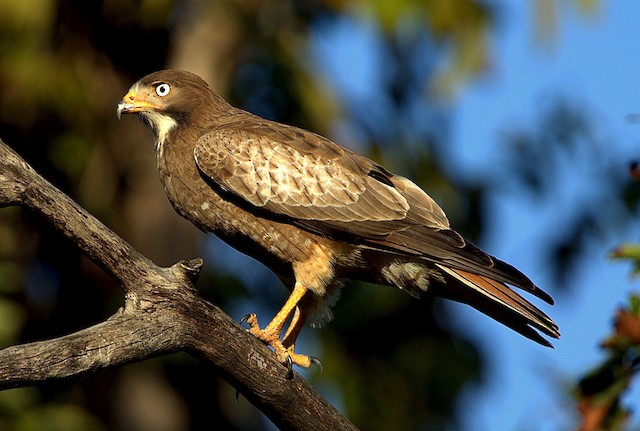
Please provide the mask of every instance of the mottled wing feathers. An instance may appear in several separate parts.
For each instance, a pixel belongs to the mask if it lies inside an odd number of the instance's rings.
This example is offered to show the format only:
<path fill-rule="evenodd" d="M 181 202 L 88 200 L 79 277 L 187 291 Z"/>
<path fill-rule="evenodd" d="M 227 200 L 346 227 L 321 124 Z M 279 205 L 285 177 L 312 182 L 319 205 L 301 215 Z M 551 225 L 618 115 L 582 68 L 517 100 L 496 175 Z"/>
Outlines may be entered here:
<path fill-rule="evenodd" d="M 391 174 L 368 159 L 353 153 L 316 134 L 293 127 L 264 122 L 246 123 L 217 128 L 202 136 L 195 145 L 194 154 L 198 169 L 215 185 L 244 204 L 318 234 L 358 242 L 362 245 L 390 252 L 421 257 L 455 269 L 489 277 L 499 282 L 518 286 L 548 302 L 552 299 L 515 268 L 486 254 L 449 228 L 449 223 L 442 209 L 423 191 L 408 179 Z"/>
<path fill-rule="evenodd" d="M 394 231 L 394 226 L 378 223 L 404 220 L 409 210 L 407 199 L 393 187 L 368 174 L 377 167 L 376 175 L 390 175 L 363 157 L 357 157 L 327 140 L 310 132 L 285 134 L 279 133 L 268 126 L 260 124 L 251 128 L 219 128 L 201 137 L 193 150 L 199 170 L 223 190 L 259 209 L 294 220 L 318 222 L 329 229 L 340 230 L 340 224 L 356 224 L 362 227 L 363 234 L 370 233 L 376 236 L 385 236 Z"/>

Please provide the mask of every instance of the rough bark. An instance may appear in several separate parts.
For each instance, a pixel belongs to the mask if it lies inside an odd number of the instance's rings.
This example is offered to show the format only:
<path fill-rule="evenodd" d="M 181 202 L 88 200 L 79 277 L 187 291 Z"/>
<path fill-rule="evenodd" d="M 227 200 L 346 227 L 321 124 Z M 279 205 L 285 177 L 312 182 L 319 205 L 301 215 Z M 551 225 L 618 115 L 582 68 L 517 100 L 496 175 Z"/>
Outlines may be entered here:
<path fill-rule="evenodd" d="M 88 256 L 118 281 L 125 292 L 125 301 L 120 310 L 106 321 L 71 334 L 53 339 L 8 347 L 0 350 L 0 389 L 32 385 L 45 381 L 69 377 L 177 351 L 186 351 L 211 365 L 232 385 L 281 429 L 352 430 L 356 428 L 297 374 L 287 380 L 287 369 L 275 359 L 273 353 L 221 310 L 198 296 L 195 284 L 203 261 L 199 259 L 179 262 L 168 268 L 155 265 L 33 170 L 26 162 L 0 140 L 0 206 L 22 206 L 42 215 Z"/>

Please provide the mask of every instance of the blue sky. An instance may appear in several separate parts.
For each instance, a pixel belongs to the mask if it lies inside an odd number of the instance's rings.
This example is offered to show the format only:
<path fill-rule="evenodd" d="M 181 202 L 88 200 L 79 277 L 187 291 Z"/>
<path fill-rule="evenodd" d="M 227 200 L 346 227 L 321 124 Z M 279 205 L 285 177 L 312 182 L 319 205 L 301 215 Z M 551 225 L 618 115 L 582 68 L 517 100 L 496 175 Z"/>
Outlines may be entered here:
<path fill-rule="evenodd" d="M 637 78 L 640 67 L 640 3 L 632 1 L 607 2 L 594 16 L 581 16 L 571 7 L 559 8 L 557 34 L 547 46 L 535 40 L 532 10 L 525 2 L 501 1 L 506 7 L 504 25 L 493 40 L 495 68 L 486 78 L 472 84 L 461 93 L 457 102 L 452 150 L 460 164 L 458 171 L 481 172 L 489 167 L 485 161 L 499 151 L 500 137 L 510 124 L 531 125 L 540 104 L 552 94 L 563 94 L 586 106 L 597 122 L 596 132 L 610 147 L 601 150 L 610 157 L 609 162 L 623 171 L 630 160 L 638 157 L 639 128 L 626 120 L 626 115 L 640 111 Z M 552 352 L 519 341 L 509 332 L 475 314 L 460 313 L 465 328 L 472 328 L 489 339 L 484 347 L 492 355 L 491 383 L 477 393 L 468 394 L 462 407 L 467 411 L 470 429 L 512 430 L 517 429 L 546 430 L 570 428 L 572 406 L 561 396 L 563 388 L 602 358 L 602 353 L 593 343 L 607 335 L 614 310 L 624 303 L 630 292 L 638 289 L 638 281 L 630 278 L 630 268 L 624 264 L 608 260 L 607 255 L 619 242 L 638 241 L 638 229 L 634 227 L 616 237 L 592 244 L 573 282 L 577 287 L 565 295 L 556 293 L 557 305 L 549 311 L 561 328 L 562 338 Z M 494 196 L 492 200 L 492 223 L 481 245 L 532 275 L 541 286 L 550 283 L 550 278 L 535 252 L 548 235 L 570 215 L 572 201 L 589 198 L 594 192 L 590 166 L 571 165 L 564 170 L 571 174 L 548 202 L 533 204 L 514 193 Z M 639 411 L 640 392 L 637 383 L 626 401 Z"/>
<path fill-rule="evenodd" d="M 486 176 L 498 161 L 504 134 L 513 125 L 534 129 L 541 105 L 556 95 L 562 95 L 584 107 L 594 119 L 598 144 L 606 142 L 607 148 L 598 149 L 610 159 L 605 161 L 625 171 L 628 161 L 637 157 L 640 128 L 627 121 L 626 115 L 640 111 L 637 81 L 640 70 L 640 3 L 632 0 L 609 2 L 593 15 L 581 15 L 572 1 L 558 9 L 556 35 L 545 41 L 536 38 L 533 2 L 498 1 L 501 18 L 492 38 L 493 64 L 488 74 L 465 85 L 452 102 L 453 119 L 449 161 L 447 168 L 470 180 Z M 607 255 L 619 242 L 638 239 L 638 231 L 635 227 L 615 237 L 591 244 L 572 282 L 577 287 L 567 294 L 553 292 L 557 306 L 545 308 L 559 324 L 562 334 L 554 350 L 542 348 L 464 306 L 459 313 L 459 330 L 477 333 L 491 362 L 489 380 L 482 387 L 465 394 L 460 406 L 468 430 L 545 430 L 568 429 L 576 423 L 567 390 L 579 375 L 596 364 L 603 356 L 595 344 L 608 333 L 613 312 L 639 284 L 630 278 L 630 266 L 608 260 Z M 561 185 L 546 202 L 533 201 L 508 188 L 491 196 L 489 229 L 479 245 L 518 267 L 547 289 L 552 285 L 551 276 L 536 252 L 554 232 L 570 219 L 572 210 L 581 200 L 593 198 L 603 192 L 594 181 L 592 167 L 573 163 L 558 171 L 564 176 Z M 369 24 L 344 21 L 316 42 L 314 62 L 338 91 L 351 91 L 354 97 L 366 101 L 368 86 L 375 88 L 376 71 L 383 70 L 381 57 L 367 47 L 376 43 L 375 29 Z M 640 411 L 640 391 L 637 385 L 626 401 Z"/>

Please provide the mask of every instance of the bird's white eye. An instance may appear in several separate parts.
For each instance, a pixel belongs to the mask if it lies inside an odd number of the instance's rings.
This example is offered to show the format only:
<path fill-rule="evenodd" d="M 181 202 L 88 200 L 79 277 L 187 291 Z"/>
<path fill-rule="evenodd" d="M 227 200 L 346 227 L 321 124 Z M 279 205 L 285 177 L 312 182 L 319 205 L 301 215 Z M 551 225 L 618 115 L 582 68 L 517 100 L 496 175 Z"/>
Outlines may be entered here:
<path fill-rule="evenodd" d="M 161 84 L 159 84 L 156 88 L 156 94 L 161 97 L 163 97 L 167 95 L 170 91 L 171 88 L 169 84 L 163 83 Z"/>

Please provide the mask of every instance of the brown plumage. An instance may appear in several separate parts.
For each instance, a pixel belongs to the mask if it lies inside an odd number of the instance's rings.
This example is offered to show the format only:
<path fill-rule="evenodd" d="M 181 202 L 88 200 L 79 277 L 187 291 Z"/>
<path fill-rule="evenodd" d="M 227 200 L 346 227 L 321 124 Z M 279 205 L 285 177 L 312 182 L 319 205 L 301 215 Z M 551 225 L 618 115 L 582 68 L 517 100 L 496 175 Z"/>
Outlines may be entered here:
<path fill-rule="evenodd" d="M 416 297 L 427 292 L 466 303 L 538 343 L 551 346 L 536 330 L 555 338 L 559 337 L 558 327 L 548 316 L 506 285 L 520 288 L 551 304 L 554 300 L 517 269 L 481 251 L 449 227 L 448 219 L 436 202 L 410 180 L 393 174 L 369 159 L 358 155 L 312 132 L 266 120 L 231 106 L 196 75 L 184 71 L 165 70 L 150 74 L 134 84 L 118 106 L 118 113 L 137 113 L 154 132 L 157 163 L 161 180 L 170 201 L 178 213 L 206 232 L 212 232 L 239 250 L 259 260 L 275 272 L 292 293 L 284 307 L 265 329 L 260 329 L 255 314 L 247 317 L 251 333 L 273 347 L 281 362 L 309 366 L 314 359 L 294 352 L 295 339 L 308 316 L 315 314 L 325 319 L 330 318 L 329 306 L 336 295 L 341 278 L 350 278 L 399 287 Z M 293 316 L 286 334 L 280 338 L 285 322 Z"/>

